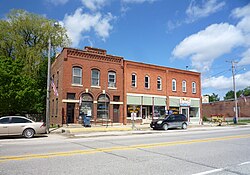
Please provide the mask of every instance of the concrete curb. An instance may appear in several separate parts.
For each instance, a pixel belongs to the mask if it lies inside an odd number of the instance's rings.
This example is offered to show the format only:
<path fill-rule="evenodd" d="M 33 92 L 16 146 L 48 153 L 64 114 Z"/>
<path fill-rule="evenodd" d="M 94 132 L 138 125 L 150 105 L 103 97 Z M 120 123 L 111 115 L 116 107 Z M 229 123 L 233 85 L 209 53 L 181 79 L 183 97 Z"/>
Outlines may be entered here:
<path fill-rule="evenodd" d="M 155 130 L 157 131 L 150 129 L 149 125 L 137 126 L 133 129 L 132 130 L 132 126 L 128 125 L 124 126 L 111 126 L 107 127 L 105 126 L 89 127 L 85 128 L 81 126 L 79 127 L 64 127 L 53 129 L 51 130 L 50 134 L 60 134 L 69 137 L 89 137 L 108 136 L 114 136 L 144 134 L 164 133 L 167 131 Z M 226 127 L 249 127 L 250 125 L 225 125 L 219 126 L 216 124 L 207 124 L 203 125 L 189 125 L 188 130 L 198 131 L 214 129 L 223 129 Z M 175 131 L 177 130 L 172 130 Z"/>

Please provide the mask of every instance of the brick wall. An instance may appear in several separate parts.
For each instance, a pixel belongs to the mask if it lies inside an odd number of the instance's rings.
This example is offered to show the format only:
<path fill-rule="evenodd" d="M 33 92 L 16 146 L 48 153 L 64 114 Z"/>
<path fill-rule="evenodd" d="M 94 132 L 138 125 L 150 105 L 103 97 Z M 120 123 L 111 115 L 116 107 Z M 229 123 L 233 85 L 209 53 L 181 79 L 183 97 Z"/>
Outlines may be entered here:
<path fill-rule="evenodd" d="M 208 118 L 215 114 L 222 114 L 226 118 L 232 120 L 235 115 L 234 109 L 235 103 L 232 99 L 231 101 L 222 101 L 207 103 L 202 104 L 202 108 L 203 118 L 204 116 Z M 239 118 L 250 118 L 250 109 L 249 111 L 250 103 L 250 96 L 246 97 L 246 99 L 242 98 L 240 98 L 238 100 Z"/>

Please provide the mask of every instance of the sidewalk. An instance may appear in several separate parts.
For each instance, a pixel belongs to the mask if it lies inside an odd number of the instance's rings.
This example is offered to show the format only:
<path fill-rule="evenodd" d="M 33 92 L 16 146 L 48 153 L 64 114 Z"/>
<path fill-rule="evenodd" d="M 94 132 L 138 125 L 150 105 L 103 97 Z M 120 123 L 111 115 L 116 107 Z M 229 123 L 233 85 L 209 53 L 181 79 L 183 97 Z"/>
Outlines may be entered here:
<path fill-rule="evenodd" d="M 72 125 L 65 126 L 58 128 L 51 128 L 50 131 L 51 134 L 60 134 L 69 137 L 88 137 L 109 136 L 127 135 L 142 134 L 149 134 L 165 132 L 167 131 L 162 130 L 154 130 L 150 128 L 149 124 L 145 124 L 141 125 L 142 124 L 136 124 L 133 128 L 131 124 L 123 125 L 112 125 L 114 126 L 108 125 L 92 125 L 92 127 L 83 127 L 82 125 L 78 124 L 70 124 Z M 189 124 L 189 125 L 187 130 L 195 130 L 214 129 L 223 129 L 223 127 L 228 125 L 226 123 L 221 126 L 218 126 L 218 124 L 210 123 L 204 123 L 203 125 L 193 124 Z"/>

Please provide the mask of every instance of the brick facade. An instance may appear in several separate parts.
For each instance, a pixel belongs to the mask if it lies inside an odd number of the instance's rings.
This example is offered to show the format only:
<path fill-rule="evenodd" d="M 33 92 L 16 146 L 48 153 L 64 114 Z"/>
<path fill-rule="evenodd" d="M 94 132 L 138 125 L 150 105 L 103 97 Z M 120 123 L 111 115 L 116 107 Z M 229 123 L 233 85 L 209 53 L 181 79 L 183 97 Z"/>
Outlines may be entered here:
<path fill-rule="evenodd" d="M 172 107 L 176 108 L 178 113 L 185 112 L 184 107 L 187 109 L 188 115 L 191 110 L 195 110 L 195 117 L 200 117 L 200 98 L 201 96 L 200 73 L 147 64 L 124 60 L 122 57 L 110 55 L 107 54 L 106 50 L 88 47 L 83 50 L 68 48 L 64 48 L 52 65 L 51 74 L 58 89 L 58 98 L 52 92 L 50 95 L 50 120 L 51 124 L 55 124 L 78 123 L 79 115 L 90 115 L 93 123 L 106 117 L 112 122 L 125 124 L 131 121 L 130 113 L 136 110 L 138 122 L 143 122 L 145 118 L 150 120 L 166 110 L 168 110 Z M 99 85 L 93 85 L 93 79 L 92 70 L 97 70 L 99 73 Z M 137 77 L 136 87 L 131 86 L 131 74 L 135 74 Z M 172 91 L 172 80 L 176 79 L 176 91 Z M 186 80 L 186 92 L 182 92 L 182 81 Z M 115 84 L 109 83 L 108 78 L 112 79 L 113 73 L 115 73 Z M 147 76 L 149 81 L 147 84 L 149 87 L 145 89 L 145 77 Z M 192 92 L 192 82 L 195 82 L 195 93 Z"/>
<path fill-rule="evenodd" d="M 235 105 L 235 101 L 233 100 L 229 100 L 227 101 L 220 101 L 216 102 L 204 103 L 202 105 L 202 111 L 203 117 L 210 118 L 212 114 L 213 115 L 222 115 L 224 116 L 226 120 L 232 120 L 235 115 L 234 107 Z M 250 118 L 250 112 L 249 108 L 250 104 L 250 96 L 248 96 L 244 98 L 238 98 L 238 105 L 239 114 L 238 112 L 239 119 L 243 119 Z"/>

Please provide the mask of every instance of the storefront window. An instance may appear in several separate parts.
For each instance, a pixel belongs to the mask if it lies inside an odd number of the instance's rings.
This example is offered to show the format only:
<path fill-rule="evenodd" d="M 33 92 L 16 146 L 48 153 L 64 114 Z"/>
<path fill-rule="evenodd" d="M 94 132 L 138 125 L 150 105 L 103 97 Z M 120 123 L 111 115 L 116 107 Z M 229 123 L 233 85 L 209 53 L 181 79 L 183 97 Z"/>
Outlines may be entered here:
<path fill-rule="evenodd" d="M 91 95 L 89 94 L 83 94 L 82 97 L 82 101 L 79 103 L 81 103 L 80 106 L 80 115 L 84 115 L 92 117 L 93 101 L 93 99 Z"/>
<path fill-rule="evenodd" d="M 166 113 L 165 110 L 165 106 L 154 106 L 154 117 L 160 118 L 165 117 Z"/>
<path fill-rule="evenodd" d="M 136 117 L 140 117 L 141 116 L 140 111 L 140 106 L 138 105 L 127 105 L 127 117 L 131 117 L 131 113 L 135 112 L 136 113 Z"/>
<path fill-rule="evenodd" d="M 109 118 L 109 99 L 107 95 L 103 94 L 99 96 L 97 106 L 97 118 L 105 118 L 105 119 Z"/>

